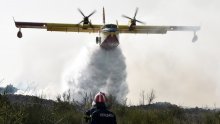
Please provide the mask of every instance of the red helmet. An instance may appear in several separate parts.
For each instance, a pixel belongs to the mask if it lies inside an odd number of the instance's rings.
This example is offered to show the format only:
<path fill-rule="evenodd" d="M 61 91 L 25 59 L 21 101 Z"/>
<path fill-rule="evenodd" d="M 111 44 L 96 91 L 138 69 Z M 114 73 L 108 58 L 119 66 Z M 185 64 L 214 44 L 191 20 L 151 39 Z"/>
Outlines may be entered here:
<path fill-rule="evenodd" d="M 107 99 L 104 93 L 100 92 L 98 93 L 97 93 L 94 99 L 95 102 L 98 103 L 104 103 L 108 100 Z"/>

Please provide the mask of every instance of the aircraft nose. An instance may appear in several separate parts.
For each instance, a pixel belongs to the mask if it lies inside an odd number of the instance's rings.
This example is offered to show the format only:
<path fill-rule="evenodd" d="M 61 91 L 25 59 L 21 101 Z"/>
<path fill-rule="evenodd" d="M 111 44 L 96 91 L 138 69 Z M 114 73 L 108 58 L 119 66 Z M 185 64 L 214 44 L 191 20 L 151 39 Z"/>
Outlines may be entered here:
<path fill-rule="evenodd" d="M 109 32 L 116 32 L 117 30 L 113 28 L 109 29 Z"/>
<path fill-rule="evenodd" d="M 103 29 L 103 31 L 110 32 L 116 32 L 118 30 L 114 28 L 105 28 L 107 29 Z"/>

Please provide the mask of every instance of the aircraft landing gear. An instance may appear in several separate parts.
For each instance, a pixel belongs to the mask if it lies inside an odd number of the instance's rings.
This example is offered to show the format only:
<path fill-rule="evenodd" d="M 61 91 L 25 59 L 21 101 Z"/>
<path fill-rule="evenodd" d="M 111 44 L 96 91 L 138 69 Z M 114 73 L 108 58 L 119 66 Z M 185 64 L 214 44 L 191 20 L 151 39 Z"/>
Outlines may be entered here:
<path fill-rule="evenodd" d="M 101 42 L 101 37 L 96 37 L 96 44 L 100 44 Z"/>
<path fill-rule="evenodd" d="M 20 27 L 18 32 L 17 35 L 18 38 L 22 38 L 22 33 Z"/>

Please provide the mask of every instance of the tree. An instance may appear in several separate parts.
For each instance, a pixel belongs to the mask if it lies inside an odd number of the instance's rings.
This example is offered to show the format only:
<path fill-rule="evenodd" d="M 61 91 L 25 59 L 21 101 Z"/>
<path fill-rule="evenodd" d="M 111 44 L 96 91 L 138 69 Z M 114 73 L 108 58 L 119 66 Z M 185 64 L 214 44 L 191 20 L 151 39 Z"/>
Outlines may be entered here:
<path fill-rule="evenodd" d="M 145 104 L 146 94 L 145 96 L 145 91 L 143 89 L 140 93 L 140 105 L 144 105 Z"/>
<path fill-rule="evenodd" d="M 143 90 L 141 90 L 140 95 L 140 105 L 145 105 L 145 100 L 147 100 L 148 105 L 152 104 L 152 103 L 156 97 L 155 92 L 153 89 L 146 95 L 146 92 Z"/>
<path fill-rule="evenodd" d="M 14 87 L 12 86 L 14 85 L 9 84 L 11 85 L 7 85 L 4 90 L 4 93 L 7 94 L 15 94 L 13 93 L 17 92 L 18 89 Z"/>
<path fill-rule="evenodd" d="M 153 100 L 156 98 L 155 94 L 155 90 L 154 92 L 153 88 L 147 96 L 148 105 L 152 104 Z"/>

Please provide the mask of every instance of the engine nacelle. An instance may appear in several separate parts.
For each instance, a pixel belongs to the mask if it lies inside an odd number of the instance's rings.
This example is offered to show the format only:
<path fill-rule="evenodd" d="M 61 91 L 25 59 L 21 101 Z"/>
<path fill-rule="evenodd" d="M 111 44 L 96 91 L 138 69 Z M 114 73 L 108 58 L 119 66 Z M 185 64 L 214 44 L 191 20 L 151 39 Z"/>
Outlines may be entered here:
<path fill-rule="evenodd" d="M 136 22 L 135 22 L 131 20 L 128 22 L 128 26 L 129 30 L 130 31 L 134 30 L 136 26 Z"/>
<path fill-rule="evenodd" d="M 96 44 L 100 44 L 101 42 L 101 37 L 96 37 Z"/>
<path fill-rule="evenodd" d="M 17 34 L 18 39 L 19 38 L 22 38 L 22 32 L 19 30 Z"/>

